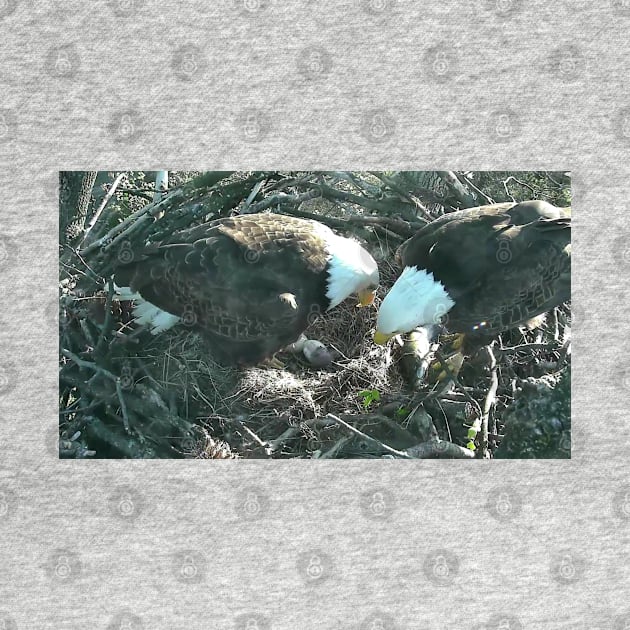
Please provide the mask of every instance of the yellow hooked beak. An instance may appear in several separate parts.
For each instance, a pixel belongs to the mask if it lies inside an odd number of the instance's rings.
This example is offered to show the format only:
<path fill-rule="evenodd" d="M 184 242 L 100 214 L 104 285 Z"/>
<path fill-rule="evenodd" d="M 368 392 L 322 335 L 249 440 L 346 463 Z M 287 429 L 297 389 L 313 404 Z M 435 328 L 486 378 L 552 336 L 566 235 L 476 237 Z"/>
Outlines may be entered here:
<path fill-rule="evenodd" d="M 365 307 L 373 304 L 376 293 L 376 290 L 362 290 L 358 292 L 359 304 L 356 306 Z"/>
<path fill-rule="evenodd" d="M 388 334 L 382 333 L 378 330 L 374 333 L 373 340 L 375 344 L 382 345 L 388 342 L 395 335 L 391 334 Z"/>

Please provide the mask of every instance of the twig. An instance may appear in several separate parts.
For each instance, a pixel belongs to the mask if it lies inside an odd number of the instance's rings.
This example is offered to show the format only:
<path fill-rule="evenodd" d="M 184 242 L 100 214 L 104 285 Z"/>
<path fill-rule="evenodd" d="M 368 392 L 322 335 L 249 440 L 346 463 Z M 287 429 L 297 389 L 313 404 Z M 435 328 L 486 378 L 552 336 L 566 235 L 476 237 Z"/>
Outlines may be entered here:
<path fill-rule="evenodd" d="M 478 402 L 470 395 L 465 387 L 461 383 L 456 375 L 454 374 L 443 355 L 440 351 L 436 350 L 435 355 L 446 372 L 448 377 L 452 380 L 456 387 L 463 393 L 465 397 L 476 409 L 478 413 L 478 417 L 481 417 L 482 411 Z M 427 398 L 431 398 L 430 394 Z M 423 403 L 423 400 L 419 401 Z"/>
<path fill-rule="evenodd" d="M 332 171 L 333 175 L 350 183 L 359 190 L 372 195 L 381 193 L 381 189 L 377 186 L 368 183 L 351 172 L 343 171 Z"/>
<path fill-rule="evenodd" d="M 506 194 L 513 202 L 517 202 L 513 196 L 509 191 L 507 187 L 507 184 L 512 181 L 516 182 L 522 186 L 530 189 L 531 193 L 534 194 L 535 199 L 535 188 L 528 184 L 518 179 L 513 176 L 509 176 L 507 179 L 502 182 Z"/>
<path fill-rule="evenodd" d="M 425 206 L 418 198 L 399 186 L 396 181 L 380 172 L 374 171 L 370 171 L 371 174 L 376 177 L 392 190 L 411 203 L 422 215 L 425 221 L 428 222 L 432 221 L 431 215 Z"/>
<path fill-rule="evenodd" d="M 406 452 L 415 459 L 426 459 L 436 457 L 449 457 L 455 459 L 471 459 L 475 457 L 474 451 L 446 441 L 440 440 L 431 440 L 407 449 Z"/>
<path fill-rule="evenodd" d="M 426 225 L 419 220 L 417 223 L 394 219 L 390 217 L 370 216 L 364 216 L 354 215 L 344 219 L 311 213 L 300 208 L 287 208 L 286 206 L 280 210 L 292 215 L 314 220 L 325 224 L 333 228 L 342 230 L 351 231 L 353 226 L 370 226 L 379 227 L 386 231 L 388 227 L 397 239 L 410 237 L 416 230 Z"/>
<path fill-rule="evenodd" d="M 298 205 L 305 201 L 316 198 L 320 196 L 319 192 L 315 190 L 311 190 L 307 192 L 298 194 L 289 194 L 281 192 L 269 196 L 255 204 L 243 209 L 243 214 L 255 214 L 273 206 L 290 205 Z"/>
<path fill-rule="evenodd" d="M 93 354 L 98 355 L 104 344 L 112 323 L 113 318 L 112 311 L 112 305 L 114 290 L 114 284 L 113 277 L 111 277 L 108 286 L 108 292 L 105 304 L 105 318 L 102 326 L 101 333 Z"/>
<path fill-rule="evenodd" d="M 560 345 L 555 342 L 550 343 L 528 343 L 515 346 L 499 348 L 495 348 L 495 352 L 499 354 L 505 354 L 523 351 L 535 351 L 540 350 L 551 351 L 555 351 L 559 349 Z"/>
<path fill-rule="evenodd" d="M 61 354 L 67 358 L 71 359 L 74 363 L 80 367 L 92 370 L 96 373 L 102 375 L 111 380 L 115 383 L 116 391 L 120 404 L 123 417 L 123 421 L 125 429 L 128 433 L 130 432 L 128 411 L 122 390 L 122 386 L 120 380 L 117 376 L 105 369 L 91 362 L 82 359 L 73 353 L 66 349 L 62 349 Z"/>
<path fill-rule="evenodd" d="M 119 224 L 113 227 L 109 232 L 92 243 L 79 253 L 85 256 L 104 246 L 104 249 L 109 249 L 119 240 L 130 232 L 131 228 L 136 229 L 139 224 L 149 219 L 148 214 L 154 215 L 160 211 L 163 205 L 172 203 L 175 198 L 183 196 L 183 192 L 180 190 L 173 192 L 157 203 L 151 203 L 138 210 L 130 215 Z"/>
<path fill-rule="evenodd" d="M 277 438 L 268 442 L 265 446 L 267 453 L 271 455 L 276 452 L 289 440 L 294 438 L 299 435 L 302 430 L 300 426 L 290 426 Z"/>
<path fill-rule="evenodd" d="M 118 377 L 104 368 L 101 367 L 92 362 L 82 359 L 70 351 L 64 348 L 61 352 L 63 356 L 72 360 L 77 365 L 80 367 L 91 370 L 106 377 L 114 382 L 118 380 Z"/>
<path fill-rule="evenodd" d="M 454 171 L 436 171 L 451 193 L 462 205 L 465 208 L 475 207 L 476 203 L 474 198 L 467 189 L 465 185 L 460 181 Z"/>
<path fill-rule="evenodd" d="M 240 419 L 234 417 L 230 419 L 232 423 L 236 425 L 240 429 L 249 435 L 257 444 L 263 448 L 268 455 L 269 443 L 263 440 L 252 430 L 243 423 Z"/>
<path fill-rule="evenodd" d="M 345 436 L 340 439 L 327 451 L 322 453 L 319 457 L 319 459 L 328 459 L 335 458 L 338 452 L 349 442 L 354 438 L 349 436 Z"/>
<path fill-rule="evenodd" d="M 471 188 L 479 195 L 489 204 L 493 204 L 496 202 L 492 198 L 487 195 L 476 186 L 470 179 L 466 177 L 462 174 L 457 174 L 461 182 L 462 177 L 465 181 L 465 185 Z"/>
<path fill-rule="evenodd" d="M 255 184 L 243 205 L 243 209 L 248 208 L 253 200 L 260 191 L 266 182 L 266 180 L 261 180 Z"/>
<path fill-rule="evenodd" d="M 563 367 L 567 357 L 571 350 L 571 338 L 566 339 L 560 350 L 559 357 L 556 366 L 556 371 Z"/>
<path fill-rule="evenodd" d="M 112 198 L 118 186 L 127 173 L 122 172 L 118 175 L 112 183 L 107 193 L 103 199 L 100 205 L 95 212 L 90 221 L 80 242 L 82 244 L 86 239 L 88 235 L 95 225 L 100 217 L 100 216 Z"/>
<path fill-rule="evenodd" d="M 126 432 L 130 434 L 130 429 L 128 412 L 122 389 L 122 387 L 120 379 L 116 379 L 115 383 L 117 395 L 120 403 L 123 420 L 124 427 Z"/>
<path fill-rule="evenodd" d="M 489 366 L 491 370 L 491 384 L 486 397 L 484 404 L 483 414 L 481 420 L 481 457 L 485 459 L 488 455 L 488 421 L 490 412 L 496 401 L 496 397 L 498 386 L 497 363 L 491 345 L 487 345 L 486 350 L 489 360 Z"/>
<path fill-rule="evenodd" d="M 368 440 L 377 444 L 384 450 L 397 456 L 403 458 L 410 458 L 409 454 L 402 451 L 399 451 L 364 433 L 357 429 L 334 414 L 328 413 L 326 416 L 327 419 L 331 419 L 363 439 Z"/>

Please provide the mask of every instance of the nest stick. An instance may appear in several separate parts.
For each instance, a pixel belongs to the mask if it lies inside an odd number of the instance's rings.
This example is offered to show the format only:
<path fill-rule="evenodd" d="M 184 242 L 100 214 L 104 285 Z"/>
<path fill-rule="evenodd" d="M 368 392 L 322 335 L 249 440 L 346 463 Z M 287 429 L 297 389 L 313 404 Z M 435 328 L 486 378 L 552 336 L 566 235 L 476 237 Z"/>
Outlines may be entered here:
<path fill-rule="evenodd" d="M 407 459 L 411 457 L 405 452 L 399 451 L 364 433 L 357 429 L 334 414 L 328 413 L 325 419 L 330 419 L 336 422 L 356 435 L 362 438 L 378 444 L 382 449 L 399 457 Z"/>

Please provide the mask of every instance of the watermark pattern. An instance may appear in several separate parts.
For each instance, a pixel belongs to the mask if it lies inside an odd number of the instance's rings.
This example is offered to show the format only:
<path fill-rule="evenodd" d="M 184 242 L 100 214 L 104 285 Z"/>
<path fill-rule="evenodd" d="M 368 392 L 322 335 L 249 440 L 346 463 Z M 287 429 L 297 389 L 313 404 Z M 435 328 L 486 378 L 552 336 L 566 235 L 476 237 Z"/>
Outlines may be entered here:
<path fill-rule="evenodd" d="M 198 319 L 196 311 L 194 309 L 193 305 L 189 304 L 186 304 L 182 313 L 180 317 L 182 324 L 187 327 L 194 327 L 198 323 Z"/>
<path fill-rule="evenodd" d="M 6 143 L 16 139 L 17 122 L 17 118 L 15 113 L 12 109 L 2 108 L 0 111 L 0 143 Z"/>
<path fill-rule="evenodd" d="M 18 4 L 17 0 L 0 0 L 0 21 L 8 17 L 14 13 L 16 9 Z"/>
<path fill-rule="evenodd" d="M 298 571 L 307 584 L 318 584 L 324 582 L 332 575 L 333 565 L 332 559 L 330 555 L 319 549 L 301 553 L 298 556 L 297 566 Z"/>
<path fill-rule="evenodd" d="M 114 112 L 110 118 L 107 128 L 109 136 L 117 143 L 134 144 L 143 134 L 144 127 L 141 115 L 137 109 L 131 108 L 125 108 Z"/>
<path fill-rule="evenodd" d="M 571 458 L 572 448 L 572 436 L 571 431 L 567 430 L 563 430 L 561 434 L 558 444 L 558 448 L 564 453 L 567 458 Z"/>
<path fill-rule="evenodd" d="M 123 17 L 136 16 L 141 9 L 145 6 L 147 0 L 110 0 L 109 5 L 113 13 L 118 17 Z"/>
<path fill-rule="evenodd" d="M 241 135 L 245 141 L 254 143 L 263 141 L 268 135 L 271 129 L 271 123 L 268 114 L 264 111 L 257 108 L 251 107 L 243 110 L 236 121 L 236 125 L 240 131 Z"/>
<path fill-rule="evenodd" d="M 7 612 L 0 610 L 0 630 L 18 630 L 17 624 L 14 618 Z M 2 16 L 1 8 L 0 10 L 0 20 Z M 1 7 L 1 2 L 0 6 Z"/>
<path fill-rule="evenodd" d="M 615 492 L 612 499 L 613 512 L 617 517 L 626 521 L 630 521 L 630 485 L 626 485 Z"/>
<path fill-rule="evenodd" d="M 586 568 L 585 560 L 575 554 L 573 550 L 563 550 L 553 555 L 549 567 L 552 578 L 556 581 L 562 584 L 572 584 L 579 581 L 584 575 Z"/>
<path fill-rule="evenodd" d="M 132 521 L 138 518 L 143 513 L 144 500 L 141 494 L 134 488 L 128 485 L 124 485 L 117 488 L 110 495 L 108 500 L 110 513 L 117 518 L 127 521 Z"/>
<path fill-rule="evenodd" d="M 571 181 L 571 195 L 573 203 L 584 205 L 589 194 L 593 187 L 593 183 L 590 181 L 589 176 L 585 171 L 585 169 L 581 169 L 577 171 L 573 171 L 570 173 Z"/>
<path fill-rule="evenodd" d="M 15 514 L 17 507 L 17 498 L 15 492 L 2 484 L 0 487 L 0 525 L 7 522 Z"/>
<path fill-rule="evenodd" d="M 511 521 L 519 517 L 522 511 L 522 507 L 523 501 L 521 495 L 515 491 L 512 487 L 506 486 L 498 486 L 491 489 L 487 496 L 485 507 L 486 511 L 495 519 L 502 522 Z"/>
<path fill-rule="evenodd" d="M 512 261 L 512 257 L 511 245 L 509 239 L 498 239 L 496 242 L 496 251 L 495 256 L 497 261 L 501 264 L 508 264 Z"/>
<path fill-rule="evenodd" d="M 586 69 L 586 61 L 584 55 L 577 47 L 569 45 L 557 48 L 553 51 L 549 57 L 548 64 L 549 71 L 559 79 L 565 82 L 572 82 L 584 77 Z"/>
<path fill-rule="evenodd" d="M 450 44 L 446 42 L 440 42 L 439 44 L 429 47 L 422 56 L 422 67 L 424 71 L 425 77 L 435 82 L 444 83 L 453 79 L 457 74 L 460 65 L 459 56 Z"/>
<path fill-rule="evenodd" d="M 133 371 L 131 367 L 128 363 L 124 363 L 120 371 L 120 377 L 119 375 L 120 384 L 123 390 L 128 391 L 133 390 L 135 384 L 135 380 L 133 375 Z"/>
<path fill-rule="evenodd" d="M 255 487 L 248 487 L 241 490 L 237 497 L 236 506 L 236 511 L 238 516 L 247 520 L 257 520 L 261 518 L 268 512 L 270 503 L 268 495 L 261 488 Z"/>
<path fill-rule="evenodd" d="M 611 4 L 614 10 L 620 15 L 624 17 L 630 17 L 630 0 L 611 0 Z"/>
<path fill-rule="evenodd" d="M 267 9 L 270 4 L 270 0 L 234 0 L 234 6 L 243 16 L 251 16 L 253 17 Z"/>
<path fill-rule="evenodd" d="M 491 617 L 486 626 L 487 630 L 524 630 L 524 626 L 521 620 L 516 616 L 509 614 L 498 614 Z"/>
<path fill-rule="evenodd" d="M 234 626 L 235 630 L 271 630 L 271 622 L 268 616 L 258 613 L 242 613 L 235 618 Z"/>
<path fill-rule="evenodd" d="M 5 271 L 14 267 L 18 260 L 19 255 L 19 251 L 16 239 L 11 236 L 4 234 L 0 234 L 0 274 Z"/>
<path fill-rule="evenodd" d="M 4 358 L 0 364 L 0 397 L 4 397 L 15 389 L 19 380 L 16 365 L 10 358 Z"/>
<path fill-rule="evenodd" d="M 322 314 L 321 307 L 316 302 L 309 307 L 309 312 L 307 316 L 307 322 L 309 326 L 315 323 L 319 319 Z"/>
<path fill-rule="evenodd" d="M 188 44 L 178 48 L 173 54 L 171 62 L 171 67 L 175 76 L 181 80 L 186 81 L 191 81 L 199 78 L 205 73 L 208 63 L 205 55 L 201 48 L 193 44 Z"/>
<path fill-rule="evenodd" d="M 492 12 L 501 17 L 509 18 L 515 15 L 521 11 L 523 7 L 523 0 L 482 0 L 485 9 Z"/>
<path fill-rule="evenodd" d="M 373 144 L 382 144 L 387 142 L 395 136 L 397 126 L 395 117 L 386 109 L 382 108 L 376 108 L 365 112 L 361 118 L 360 129 L 361 136 L 369 142 Z"/>
<path fill-rule="evenodd" d="M 45 63 L 45 70 L 48 75 L 57 78 L 70 79 L 75 78 L 80 68 L 80 56 L 74 44 L 67 44 L 51 48 L 48 52 Z"/>
<path fill-rule="evenodd" d="M 361 507 L 363 515 L 370 520 L 385 520 L 390 518 L 396 510 L 396 503 L 395 498 L 389 490 L 385 488 L 379 488 L 374 490 L 366 492 L 361 496 Z"/>
<path fill-rule="evenodd" d="M 392 4 L 391 0 L 362 0 L 361 5 L 364 11 L 370 14 L 379 16 L 387 12 L 392 9 Z"/>
<path fill-rule="evenodd" d="M 190 584 L 198 584 L 204 581 L 207 573 L 207 559 L 203 554 L 195 550 L 187 550 L 173 554 L 172 563 L 173 574 L 178 581 Z"/>
<path fill-rule="evenodd" d="M 630 622 L 630 609 L 624 613 L 616 615 L 613 620 L 612 630 L 628 630 Z"/>
<path fill-rule="evenodd" d="M 45 565 L 46 572 L 51 579 L 62 582 L 70 582 L 75 581 L 80 578 L 83 572 L 83 565 L 80 557 L 78 553 L 69 549 L 64 548 L 55 550 L 51 553 Z"/>
<path fill-rule="evenodd" d="M 616 112 L 613 119 L 613 130 L 618 139 L 626 143 L 630 143 L 630 107 L 624 107 Z"/>
<path fill-rule="evenodd" d="M 243 256 L 246 262 L 250 264 L 255 264 L 259 262 L 260 258 L 260 251 L 249 247 L 248 247 L 243 251 Z"/>
<path fill-rule="evenodd" d="M 497 140 L 501 142 L 507 142 L 512 140 L 517 137 L 521 136 L 522 132 L 522 125 L 520 117 L 514 110 L 507 108 L 506 109 L 496 110 L 490 113 L 487 132 L 493 136 Z"/>
<path fill-rule="evenodd" d="M 439 586 L 448 586 L 454 582 L 459 572 L 459 567 L 460 563 L 458 557 L 448 549 L 438 549 L 428 554 L 423 563 L 423 571 L 428 580 Z"/>
<path fill-rule="evenodd" d="M 107 627 L 107 630 L 143 630 L 144 626 L 141 617 L 127 610 L 122 610 L 112 617 Z"/>
<path fill-rule="evenodd" d="M 398 626 L 395 621 L 393 615 L 382 611 L 374 611 L 364 618 L 360 626 L 360 630 L 397 630 Z"/>
<path fill-rule="evenodd" d="M 616 238 L 614 238 L 610 244 L 610 249 L 616 269 L 616 274 L 624 274 L 630 271 L 630 238 L 629 240 L 625 234 Z"/>
<path fill-rule="evenodd" d="M 299 73 L 307 80 L 316 80 L 325 78 L 331 72 L 333 64 L 332 59 L 327 50 L 320 46 L 310 46 L 305 48 L 300 52 L 297 63 Z"/>
<path fill-rule="evenodd" d="M 129 264 L 134 261 L 135 256 L 133 248 L 129 240 L 123 240 L 120 245 L 117 252 L 117 257 L 118 261 L 122 264 Z"/>

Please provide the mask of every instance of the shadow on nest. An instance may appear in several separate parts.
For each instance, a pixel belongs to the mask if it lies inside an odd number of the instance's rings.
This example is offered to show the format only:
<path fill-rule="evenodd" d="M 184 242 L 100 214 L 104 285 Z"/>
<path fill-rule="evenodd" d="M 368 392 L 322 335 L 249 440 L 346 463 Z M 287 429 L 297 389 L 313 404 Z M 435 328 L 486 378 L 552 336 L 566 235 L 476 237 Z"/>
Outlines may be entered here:
<path fill-rule="evenodd" d="M 399 392 L 405 387 L 398 370 L 390 370 L 391 354 L 387 347 L 375 345 L 372 339 L 376 318 L 375 307 L 357 308 L 351 299 L 317 319 L 305 332 L 309 339 L 315 339 L 326 345 L 334 360 L 322 369 L 315 368 L 300 354 L 283 351 L 276 356 L 285 365 L 283 369 L 265 367 L 227 368 L 212 360 L 211 349 L 199 334 L 188 331 L 175 331 L 152 339 L 145 349 L 150 376 L 165 391 L 176 397 L 182 415 L 197 424 L 197 436 L 181 446 L 184 457 L 225 458 L 239 457 L 260 458 L 319 457 L 327 446 L 337 445 L 346 430 L 327 419 L 328 414 L 342 417 L 355 416 L 360 420 L 369 405 L 364 392 L 383 392 L 382 402 L 387 402 L 387 392 Z M 383 282 L 379 292 L 381 298 L 396 278 L 396 269 L 384 269 Z M 336 452 L 328 456 L 353 456 Z M 368 449 L 360 443 L 358 453 Z"/>

